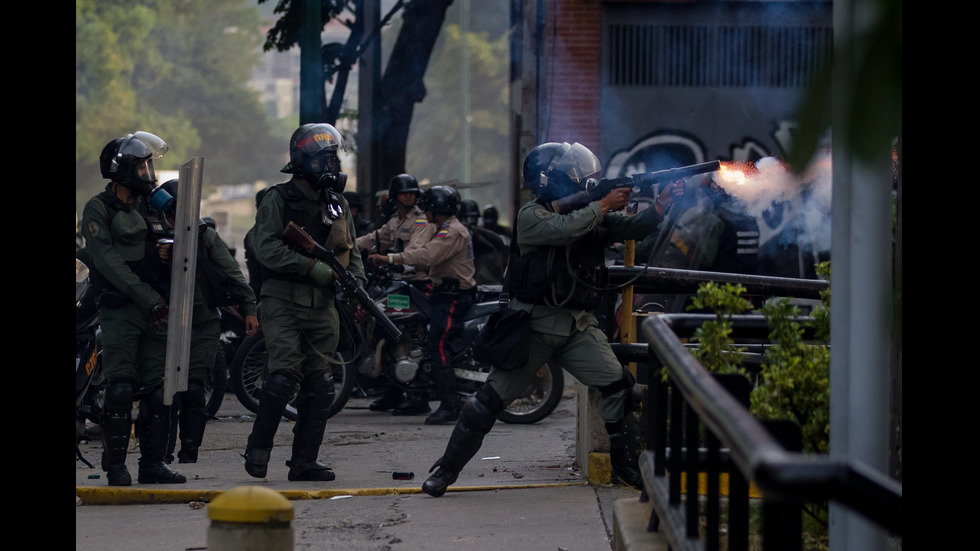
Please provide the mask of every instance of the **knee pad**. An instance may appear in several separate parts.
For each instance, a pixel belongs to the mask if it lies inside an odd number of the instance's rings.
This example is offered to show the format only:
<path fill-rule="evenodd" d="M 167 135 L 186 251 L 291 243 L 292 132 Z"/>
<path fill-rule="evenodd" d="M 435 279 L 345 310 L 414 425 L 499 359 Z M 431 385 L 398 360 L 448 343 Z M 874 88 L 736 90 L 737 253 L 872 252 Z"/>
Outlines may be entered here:
<path fill-rule="evenodd" d="M 132 408 L 134 389 L 132 383 L 125 381 L 111 381 L 107 383 L 104 408 L 106 411 L 117 412 L 129 412 Z"/>
<path fill-rule="evenodd" d="M 170 411 L 170 406 L 164 404 L 164 389 L 161 387 L 157 387 L 142 396 L 140 411 L 141 416 L 146 408 L 148 414 L 160 416 L 168 416 Z M 144 403 L 147 407 L 144 408 Z"/>
<path fill-rule="evenodd" d="M 501 413 L 506 408 L 496 391 L 489 385 L 486 384 L 479 389 L 475 395 L 475 398 L 486 407 L 491 414 L 495 417 Z"/>
<path fill-rule="evenodd" d="M 461 410 L 459 420 L 462 425 L 466 428 L 482 434 L 488 433 L 495 421 L 497 416 L 504 408 L 502 401 L 493 389 L 488 385 L 484 385 L 472 398 L 468 400 Z"/>
<path fill-rule="evenodd" d="M 298 384 L 292 377 L 280 372 L 276 372 L 269 375 L 263 384 L 263 393 L 268 393 L 278 398 L 284 399 L 287 402 L 292 401 L 296 394 L 298 389 Z"/>
<path fill-rule="evenodd" d="M 302 402 L 309 401 L 321 401 L 327 399 L 331 404 L 335 396 L 335 388 L 332 375 L 329 371 L 315 378 L 301 393 Z"/>
<path fill-rule="evenodd" d="M 617 393 L 617 392 L 630 390 L 635 385 L 635 380 L 631 373 L 628 369 L 624 368 L 622 370 L 622 378 L 608 385 L 603 386 L 598 389 L 603 397 L 607 397 Z M 627 397 L 631 394 L 627 391 Z"/>
<path fill-rule="evenodd" d="M 175 398 L 174 404 L 178 403 L 176 400 L 179 396 L 182 409 L 183 408 L 203 408 L 206 403 L 206 395 L 204 386 L 200 383 L 191 381 L 188 385 L 188 390 L 178 394 Z"/>

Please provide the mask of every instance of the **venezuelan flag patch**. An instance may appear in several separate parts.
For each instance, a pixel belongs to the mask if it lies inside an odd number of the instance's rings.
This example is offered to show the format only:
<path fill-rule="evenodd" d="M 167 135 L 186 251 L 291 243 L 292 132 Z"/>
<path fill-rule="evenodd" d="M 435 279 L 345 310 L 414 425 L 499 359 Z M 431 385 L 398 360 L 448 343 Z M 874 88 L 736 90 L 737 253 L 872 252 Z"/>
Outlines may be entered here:
<path fill-rule="evenodd" d="M 442 229 L 437 232 L 436 236 L 439 237 L 445 237 L 449 235 L 448 229 Z"/>

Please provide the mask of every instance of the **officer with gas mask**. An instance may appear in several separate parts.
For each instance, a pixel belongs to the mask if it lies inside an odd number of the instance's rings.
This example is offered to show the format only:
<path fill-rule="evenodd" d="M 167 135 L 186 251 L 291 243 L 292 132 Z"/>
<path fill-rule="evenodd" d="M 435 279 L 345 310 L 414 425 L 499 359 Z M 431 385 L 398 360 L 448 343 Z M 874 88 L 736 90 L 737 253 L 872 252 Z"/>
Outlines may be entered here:
<path fill-rule="evenodd" d="M 138 483 L 186 483 L 186 478 L 170 469 L 164 461 L 168 436 L 170 408 L 164 404 L 163 388 L 166 356 L 168 308 L 164 296 L 169 269 L 160 263 L 156 251 L 157 237 L 171 234 L 171 228 L 148 207 L 149 200 L 157 182 L 152 160 L 163 156 L 169 147 L 156 135 L 141 131 L 108 142 L 100 156 L 100 171 L 109 181 L 105 190 L 88 201 L 83 212 L 82 229 L 86 244 L 86 257 L 98 295 L 99 315 L 103 333 L 103 367 L 106 380 L 106 395 L 101 425 L 103 444 L 102 466 L 109 486 L 130 486 L 132 478 L 125 464 L 132 425 L 132 404 L 137 398 L 140 402 L 135 431 L 139 441 Z"/>
<path fill-rule="evenodd" d="M 317 460 L 329 411 L 334 395 L 331 362 L 338 343 L 341 322 L 334 303 L 337 291 L 334 272 L 328 265 L 285 242 L 281 234 L 289 222 L 294 222 L 339 259 L 360 282 L 365 280 L 361 258 L 356 250 L 354 221 L 342 193 L 346 183 L 346 174 L 341 173 L 338 152 L 342 142 L 339 132 L 328 123 L 304 124 L 293 133 L 289 144 L 290 161 L 281 171 L 293 175 L 289 181 L 270 188 L 263 196 L 257 212 L 254 233 L 255 256 L 263 271 L 259 315 L 267 343 L 269 374 L 263 384 L 259 407 L 246 448 L 245 469 L 252 477 L 265 478 L 276 432 L 286 405 L 297 397 L 297 415 L 287 478 L 291 481 L 330 481 L 335 479 L 334 471 Z"/>
<path fill-rule="evenodd" d="M 602 168 L 594 153 L 579 143 L 545 143 L 530 151 L 523 164 L 523 183 L 538 197 L 518 210 L 515 237 L 519 252 L 511 257 L 505 289 L 510 295 L 509 308 L 531 312 L 530 353 L 524 367 L 511 371 L 491 370 L 488 381 L 464 406 L 443 456 L 432 466 L 435 471 L 424 483 L 421 490 L 434 497 L 442 496 L 467 462 L 475 455 L 498 415 L 531 383 L 541 364 L 555 362 L 584 384 L 601 392 L 600 411 L 611 441 L 611 457 L 614 479 L 636 487 L 642 482 L 635 457 L 630 455 L 623 429 L 633 379 L 615 356 L 593 313 L 607 287 L 603 250 L 612 242 L 643 237 L 655 230 L 663 215 L 651 207 L 635 217 L 616 212 L 628 203 L 630 189 L 616 189 L 598 200 L 561 215 L 553 203 L 585 189 L 588 180 Z"/>

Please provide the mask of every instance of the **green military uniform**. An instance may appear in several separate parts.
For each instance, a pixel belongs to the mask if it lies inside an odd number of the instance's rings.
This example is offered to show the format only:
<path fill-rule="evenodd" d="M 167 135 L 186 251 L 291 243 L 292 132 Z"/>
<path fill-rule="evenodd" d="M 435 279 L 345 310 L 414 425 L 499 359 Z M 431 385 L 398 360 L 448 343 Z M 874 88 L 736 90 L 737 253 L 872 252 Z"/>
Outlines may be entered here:
<path fill-rule="evenodd" d="M 215 365 L 218 350 L 221 327 L 221 318 L 214 299 L 217 295 L 226 293 L 240 299 L 243 316 L 256 316 L 256 301 L 253 291 L 244 278 L 233 256 L 215 231 L 201 222 L 198 237 L 198 262 L 194 292 L 188 382 L 188 390 L 175 394 L 171 420 L 171 427 L 167 451 L 167 462 L 172 461 L 179 431 L 181 447 L 177 457 L 181 463 L 196 463 L 200 446 L 203 440 L 208 414 L 206 408 L 206 384 Z"/>
<path fill-rule="evenodd" d="M 334 285 L 324 286 L 316 285 L 309 276 L 311 259 L 286 244 L 280 237 L 287 222 L 284 218 L 285 202 L 281 194 L 271 191 L 264 196 L 256 216 L 255 234 L 255 253 L 258 260 L 272 274 L 263 276 L 259 313 L 268 348 L 270 371 L 286 370 L 298 381 L 309 379 L 330 369 L 326 359 L 333 355 L 339 339 L 339 317 L 334 304 L 336 290 Z M 354 224 L 345 199 L 339 197 L 344 211 L 342 216 L 334 221 L 323 245 L 336 254 L 338 258 L 360 282 L 366 281 L 360 254 L 350 254 L 354 248 Z M 321 202 L 319 193 L 293 180 L 288 185 L 292 186 L 312 202 Z"/>
<path fill-rule="evenodd" d="M 82 230 L 86 241 L 86 250 L 100 284 L 99 307 L 100 324 L 103 332 L 103 371 L 107 380 L 126 380 L 139 389 L 148 389 L 162 385 L 165 365 L 167 327 L 165 320 L 154 326 L 149 312 L 163 299 L 160 292 L 149 282 L 153 258 L 147 258 L 147 241 L 150 229 L 141 211 L 147 209 L 143 197 L 137 197 L 132 205 L 124 204 L 115 197 L 107 187 L 107 192 L 90 199 L 83 210 Z M 152 229 L 162 232 L 166 229 L 160 221 L 161 225 Z"/>
<path fill-rule="evenodd" d="M 104 448 L 102 463 L 110 485 L 130 485 L 130 478 L 125 463 L 132 421 L 131 412 L 133 398 L 140 398 L 139 416 L 136 423 L 136 433 L 140 443 L 139 478 L 140 483 L 183 483 L 186 478 L 169 470 L 163 463 L 168 438 L 169 406 L 163 405 L 163 382 L 165 369 L 168 327 L 165 319 L 154 319 L 152 310 L 164 301 L 160 291 L 164 288 L 165 268 L 159 261 L 151 234 L 165 235 L 171 229 L 161 220 L 144 218 L 145 198 L 137 196 L 132 204 L 125 204 L 114 195 L 109 184 L 106 191 L 88 202 L 83 213 L 83 228 L 88 253 L 99 290 L 99 314 L 103 337 L 103 370 L 107 383 L 106 403 L 102 421 Z"/>
<path fill-rule="evenodd" d="M 553 287 L 537 304 L 512 298 L 510 308 L 532 312 L 529 361 L 524 368 L 513 371 L 492 370 L 488 382 L 506 405 L 514 400 L 531 381 L 542 364 L 554 361 L 563 367 L 585 385 L 595 388 L 610 388 L 623 379 L 623 369 L 613 352 L 592 311 L 586 308 L 560 306 L 566 296 L 555 296 Z M 526 256 L 544 247 L 556 247 L 556 255 L 564 255 L 581 244 L 582 237 L 600 234 L 609 242 L 641 238 L 652 232 L 661 219 L 654 209 L 647 209 L 639 216 L 628 216 L 614 211 L 603 215 L 597 202 L 565 215 L 557 214 L 535 200 L 524 205 L 519 212 L 517 237 L 521 255 Z M 623 404 L 625 388 L 604 396 L 600 403 L 602 419 L 608 423 L 621 421 L 624 415 Z M 560 259 L 558 265 L 565 266 Z"/>

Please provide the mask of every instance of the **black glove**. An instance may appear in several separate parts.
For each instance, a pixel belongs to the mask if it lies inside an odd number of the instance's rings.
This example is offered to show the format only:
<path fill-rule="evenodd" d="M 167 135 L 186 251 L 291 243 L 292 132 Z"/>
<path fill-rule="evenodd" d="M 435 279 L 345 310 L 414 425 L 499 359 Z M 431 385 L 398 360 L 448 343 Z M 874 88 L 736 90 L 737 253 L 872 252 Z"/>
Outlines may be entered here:
<path fill-rule="evenodd" d="M 157 303 L 150 311 L 151 322 L 155 325 L 166 322 L 169 314 L 169 309 L 162 296 Z"/>

